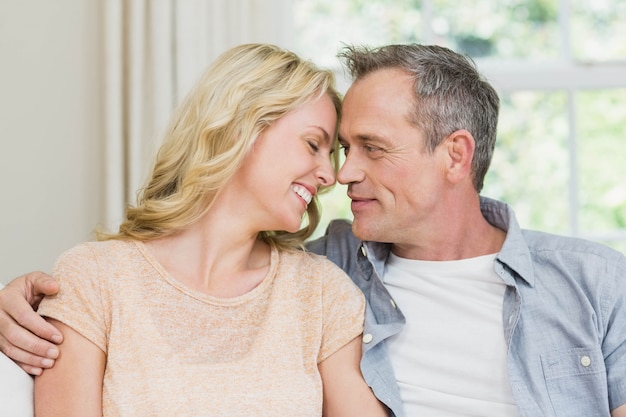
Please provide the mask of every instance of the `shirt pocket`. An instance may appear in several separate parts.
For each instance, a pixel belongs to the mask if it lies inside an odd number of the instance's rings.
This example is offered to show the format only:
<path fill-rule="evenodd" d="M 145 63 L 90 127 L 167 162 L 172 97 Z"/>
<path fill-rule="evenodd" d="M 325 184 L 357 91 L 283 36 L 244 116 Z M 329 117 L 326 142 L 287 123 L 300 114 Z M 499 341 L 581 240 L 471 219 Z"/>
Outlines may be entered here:
<path fill-rule="evenodd" d="M 583 348 L 572 348 L 552 351 L 540 356 L 549 397 L 556 416 L 561 417 L 579 416 L 592 417 L 606 417 L 610 416 L 605 366 L 603 356 L 598 346 Z"/>

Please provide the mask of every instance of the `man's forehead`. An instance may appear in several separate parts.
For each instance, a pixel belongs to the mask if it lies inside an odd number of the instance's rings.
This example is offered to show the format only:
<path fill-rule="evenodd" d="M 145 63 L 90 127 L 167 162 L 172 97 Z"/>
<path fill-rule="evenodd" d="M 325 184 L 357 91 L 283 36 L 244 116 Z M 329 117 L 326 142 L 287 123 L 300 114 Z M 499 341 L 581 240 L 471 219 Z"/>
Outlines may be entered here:
<path fill-rule="evenodd" d="M 348 114 L 341 119 L 339 130 L 339 138 L 346 141 L 352 140 L 367 141 L 380 140 L 388 135 L 388 132 L 393 126 L 389 119 L 379 113 L 356 112 Z"/>
<path fill-rule="evenodd" d="M 376 99 L 368 100 L 358 100 L 355 96 L 355 99 L 344 102 L 344 106 L 340 123 L 340 130 L 360 130 L 373 131 L 382 130 L 387 126 L 408 123 L 410 119 L 410 115 L 413 109 L 413 105 L 408 98 L 404 99 L 399 97 L 386 99 L 380 97 Z"/>

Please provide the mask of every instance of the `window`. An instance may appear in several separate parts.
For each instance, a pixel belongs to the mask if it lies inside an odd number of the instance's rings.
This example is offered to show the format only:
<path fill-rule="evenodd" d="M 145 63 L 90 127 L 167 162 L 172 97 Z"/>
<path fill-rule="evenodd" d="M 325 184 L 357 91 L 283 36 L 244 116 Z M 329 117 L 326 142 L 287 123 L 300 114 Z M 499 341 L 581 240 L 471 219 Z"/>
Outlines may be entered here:
<path fill-rule="evenodd" d="M 522 227 L 583 237 L 602 242 L 626 253 L 626 91 L 626 0 L 479 0 L 464 3 L 450 0 L 293 0 L 296 41 L 295 50 L 321 64 L 335 69 L 342 89 L 349 85 L 335 56 L 342 43 L 375 45 L 414 42 L 443 45 L 472 57 L 480 70 L 499 91 L 502 103 L 497 148 L 482 194 L 506 201 L 514 207 Z M 322 197 L 324 208 L 323 222 L 336 217 L 351 218 L 344 187 L 339 187 L 330 194 Z"/>

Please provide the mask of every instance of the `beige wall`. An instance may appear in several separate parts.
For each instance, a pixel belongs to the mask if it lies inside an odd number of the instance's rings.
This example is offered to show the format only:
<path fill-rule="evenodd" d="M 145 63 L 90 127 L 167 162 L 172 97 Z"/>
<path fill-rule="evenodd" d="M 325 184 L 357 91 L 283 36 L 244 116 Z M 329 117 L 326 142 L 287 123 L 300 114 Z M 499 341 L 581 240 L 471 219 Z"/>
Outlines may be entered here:
<path fill-rule="evenodd" d="M 50 271 L 54 260 L 62 250 L 88 238 L 95 225 L 102 220 L 101 181 L 102 126 L 101 65 L 101 26 L 97 0 L 0 0 L 0 179 L 0 281 L 5 283 L 15 276 L 35 269 Z"/>

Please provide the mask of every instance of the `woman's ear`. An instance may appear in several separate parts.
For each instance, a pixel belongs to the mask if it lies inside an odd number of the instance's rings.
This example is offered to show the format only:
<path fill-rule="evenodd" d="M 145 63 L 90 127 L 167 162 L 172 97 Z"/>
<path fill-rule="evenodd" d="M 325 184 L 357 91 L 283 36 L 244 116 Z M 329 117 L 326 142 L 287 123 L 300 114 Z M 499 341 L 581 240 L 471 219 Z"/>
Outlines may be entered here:
<path fill-rule="evenodd" d="M 448 178 L 452 183 L 457 183 L 466 178 L 472 181 L 472 162 L 475 146 L 475 141 L 471 133 L 463 128 L 450 134 L 445 140 L 448 157 Z"/>

